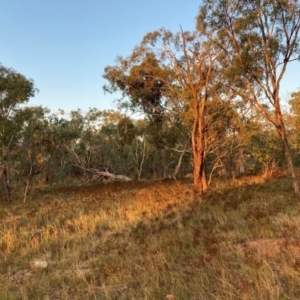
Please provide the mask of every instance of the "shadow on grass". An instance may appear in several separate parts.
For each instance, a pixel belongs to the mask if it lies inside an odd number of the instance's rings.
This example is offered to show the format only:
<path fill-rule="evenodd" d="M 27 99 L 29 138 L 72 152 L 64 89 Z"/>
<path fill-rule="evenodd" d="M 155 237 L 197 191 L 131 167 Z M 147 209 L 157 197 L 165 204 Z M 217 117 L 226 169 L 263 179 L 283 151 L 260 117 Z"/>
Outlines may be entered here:
<path fill-rule="evenodd" d="M 187 180 L 168 180 L 122 183 L 76 187 L 54 188 L 48 191 L 37 190 L 32 193 L 30 202 L 24 205 L 16 203 L 9 206 L 1 206 L 1 223 L 0 252 L 2 256 L 0 281 L 6 294 L 13 298 L 56 299 L 166 299 L 167 295 L 176 299 L 285 299 L 300 299 L 299 254 L 300 220 L 298 203 L 293 199 L 291 185 L 288 179 L 284 177 L 265 180 L 254 177 L 239 179 L 231 182 L 215 184 L 203 198 L 195 198 L 191 182 Z M 45 271 L 25 276 L 29 260 L 37 256 L 44 257 L 49 263 L 49 268 Z"/>

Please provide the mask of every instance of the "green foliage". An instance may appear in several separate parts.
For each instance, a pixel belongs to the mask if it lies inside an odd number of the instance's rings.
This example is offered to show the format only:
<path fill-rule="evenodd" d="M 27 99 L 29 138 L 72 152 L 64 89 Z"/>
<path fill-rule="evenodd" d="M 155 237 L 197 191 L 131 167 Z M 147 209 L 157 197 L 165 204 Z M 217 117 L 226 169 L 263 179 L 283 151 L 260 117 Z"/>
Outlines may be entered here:
<path fill-rule="evenodd" d="M 217 173 L 228 177 L 250 173 L 262 172 L 267 164 L 274 161 L 283 167 L 282 148 L 274 130 L 269 127 L 264 120 L 257 116 L 255 109 L 274 125 L 278 133 L 285 135 L 284 119 L 288 123 L 286 135 L 283 140 L 291 142 L 293 154 L 297 155 L 300 151 L 299 120 L 300 109 L 299 92 L 292 93 L 290 103 L 293 113 L 282 116 L 279 99 L 280 83 L 288 63 L 299 56 L 299 46 L 298 33 L 300 25 L 299 5 L 298 1 L 237 1 L 219 1 L 205 0 L 197 16 L 197 30 L 190 32 L 182 30 L 174 33 L 163 28 L 146 34 L 141 42 L 128 57 L 118 57 L 114 66 L 106 66 L 103 77 L 109 82 L 103 89 L 111 93 L 121 93 L 122 97 L 119 101 L 119 108 L 143 113 L 139 119 L 114 110 L 100 111 L 94 108 L 85 113 L 78 109 L 65 116 L 62 110 L 59 114 L 52 114 L 43 107 L 22 107 L 36 92 L 33 82 L 13 70 L 0 66 L 0 163 L 3 192 L 8 201 L 11 188 L 19 187 L 21 182 L 27 181 L 27 188 L 43 184 L 64 184 L 65 180 L 75 179 L 85 182 L 94 181 L 97 171 L 107 171 L 139 179 L 146 178 L 150 179 L 172 176 L 179 170 L 179 176 L 184 176 L 192 171 L 192 167 L 202 166 L 195 176 L 206 173 L 212 185 Z"/>
<path fill-rule="evenodd" d="M 291 93 L 291 100 L 290 98 L 289 103 L 291 107 L 291 112 L 294 114 L 295 118 L 296 125 L 299 126 L 300 124 L 300 91 L 295 92 Z"/>
<path fill-rule="evenodd" d="M 226 69 L 226 74 L 235 79 L 236 87 L 251 89 L 247 92 L 252 92 L 256 102 L 261 104 L 262 106 L 257 105 L 257 109 L 271 122 L 276 123 L 271 115 L 261 107 L 269 101 L 274 107 L 278 105 L 279 85 L 285 72 L 288 63 L 299 57 L 299 42 L 300 14 L 299 5 L 298 1 L 214 1 L 206 0 L 200 10 L 197 20 L 197 28 L 202 34 L 212 36 L 215 45 L 220 51 L 224 51 L 230 62 Z"/>
<path fill-rule="evenodd" d="M 21 104 L 25 103 L 35 94 L 36 90 L 32 80 L 28 80 L 22 75 L 11 69 L 6 68 L 0 65 L 0 144 L 0 169 L 5 197 L 6 201 L 10 202 L 10 169 L 13 163 L 14 158 L 19 150 L 17 142 L 20 137 L 21 129 L 26 120 L 26 116 L 20 107 Z"/>
<path fill-rule="evenodd" d="M 124 98 L 129 96 L 130 102 L 129 106 L 134 110 L 140 110 L 153 120 L 159 122 L 163 116 L 164 110 L 165 109 L 163 99 L 166 89 L 167 84 L 170 82 L 171 70 L 161 65 L 153 53 L 140 50 L 136 50 L 130 57 L 126 59 L 119 57 L 116 66 L 106 66 L 103 77 L 108 80 L 109 85 L 104 86 L 104 91 L 112 92 L 121 91 Z"/>
<path fill-rule="evenodd" d="M 105 74 L 102 76 L 109 81 L 109 85 L 104 87 L 104 90 L 111 92 L 119 91 L 122 92 L 123 98 L 121 102 L 121 107 L 130 108 L 133 112 L 140 111 L 149 119 L 149 126 L 147 126 L 147 133 L 151 137 L 152 143 L 155 149 L 154 166 L 155 173 L 160 177 L 164 177 L 164 173 L 163 150 L 164 142 L 162 138 L 163 125 L 166 114 L 167 107 L 170 100 L 168 96 L 168 87 L 171 83 L 174 77 L 174 71 L 165 65 L 156 57 L 155 53 L 142 47 L 136 47 L 131 56 L 126 59 L 119 57 L 116 66 L 109 66 L 105 68 Z M 129 138 L 128 134 L 133 130 L 128 131 L 127 138 L 124 134 L 126 130 L 123 120 L 119 126 L 119 132 L 121 136 L 121 142 L 128 138 L 132 141 L 133 135 Z M 129 97 L 129 103 L 127 100 Z"/>
<path fill-rule="evenodd" d="M 7 115 L 10 109 L 14 108 L 18 105 L 28 101 L 30 97 L 33 97 L 36 91 L 33 81 L 28 79 L 22 75 L 11 69 L 6 68 L 0 64 L 0 84 L 1 106 L 1 115 Z"/>
<path fill-rule="evenodd" d="M 287 116 L 288 120 L 290 123 L 290 128 L 289 128 L 291 139 L 290 137 L 292 150 L 296 151 L 295 152 L 295 157 L 298 164 L 299 166 L 300 162 L 299 160 L 300 146 L 300 92 L 299 91 L 291 93 L 289 103 L 291 107 L 291 115 Z"/>
<path fill-rule="evenodd" d="M 13 142 L 12 140 L 24 122 L 23 115 L 18 109 L 20 105 L 27 102 L 31 96 L 32 98 L 36 90 L 34 87 L 33 81 L 27 79 L 22 75 L 18 73 L 11 69 L 6 68 L 1 65 L 0 66 L 0 121 L 1 125 L 0 136 L 3 148 L 6 147 Z"/>
<path fill-rule="evenodd" d="M 289 143 L 287 129 L 283 117 L 280 98 L 280 85 L 289 63 L 299 59 L 300 41 L 299 37 L 300 23 L 300 8 L 299 1 L 273 1 L 266 0 L 262 1 L 250 0 L 241 1 L 237 0 L 223 1 L 217 1 L 205 0 L 200 10 L 197 19 L 197 27 L 200 33 L 208 37 L 217 51 L 224 53 L 230 70 L 223 73 L 233 80 L 231 88 L 235 94 L 247 99 L 263 118 L 273 124 L 280 138 L 284 152 L 286 161 L 293 183 L 295 195 L 300 198 L 300 189 L 295 170 Z"/>
<path fill-rule="evenodd" d="M 133 141 L 135 137 L 135 128 L 133 123 L 130 118 L 126 117 L 123 117 L 118 123 L 118 130 L 122 144 L 131 144 Z"/>

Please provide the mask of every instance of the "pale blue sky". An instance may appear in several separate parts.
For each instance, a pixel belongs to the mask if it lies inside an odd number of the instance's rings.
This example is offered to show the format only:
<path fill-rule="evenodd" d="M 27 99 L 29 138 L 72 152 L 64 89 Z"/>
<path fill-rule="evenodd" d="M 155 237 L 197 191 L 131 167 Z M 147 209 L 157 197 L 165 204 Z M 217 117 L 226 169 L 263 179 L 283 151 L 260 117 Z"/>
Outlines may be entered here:
<path fill-rule="evenodd" d="M 105 66 L 114 64 L 114 60 L 118 55 L 127 56 L 140 41 L 145 34 L 154 30 L 164 27 L 173 31 L 178 31 L 180 25 L 186 30 L 194 30 L 195 20 L 201 1 L 197 0 L 1 0 L 0 35 L 0 62 L 6 67 L 10 67 L 32 79 L 40 91 L 28 104 L 46 106 L 53 110 L 62 109 L 67 112 L 79 108 L 86 112 L 89 107 L 95 107 L 101 110 L 115 108 L 113 101 L 116 96 L 103 93 L 102 87 L 105 82 L 102 77 Z M 286 98 L 289 92 L 296 90 L 300 85 L 300 79 L 298 75 L 299 64 L 295 64 L 288 73 L 283 83 L 282 96 Z"/>
<path fill-rule="evenodd" d="M 1 0 L 0 35 L 0 62 L 6 67 L 10 67 L 34 80 L 36 86 L 40 91 L 35 97 L 30 100 L 29 104 L 46 106 L 53 110 L 62 109 L 68 111 L 80 108 L 85 111 L 90 107 L 101 109 L 115 108 L 113 102 L 114 96 L 103 93 L 102 87 L 105 82 L 102 76 L 105 66 L 114 64 L 114 60 L 118 55 L 127 56 L 140 41 L 145 34 L 162 27 L 178 32 L 180 23 L 186 31 L 194 29 L 195 20 L 200 4 L 200 0 L 51 0 Z"/>

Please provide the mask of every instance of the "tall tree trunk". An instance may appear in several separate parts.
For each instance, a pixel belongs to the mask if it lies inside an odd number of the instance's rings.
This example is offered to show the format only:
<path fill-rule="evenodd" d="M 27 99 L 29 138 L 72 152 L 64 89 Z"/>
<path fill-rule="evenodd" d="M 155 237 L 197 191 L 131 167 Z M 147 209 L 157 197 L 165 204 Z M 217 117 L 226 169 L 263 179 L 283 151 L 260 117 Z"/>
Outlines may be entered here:
<path fill-rule="evenodd" d="M 11 196 L 9 182 L 9 169 L 6 165 L 3 169 L 2 174 L 2 179 L 5 195 L 6 202 L 11 202 Z"/>
<path fill-rule="evenodd" d="M 185 155 L 189 142 L 187 142 L 181 154 L 180 155 L 178 162 L 175 169 L 173 173 L 173 178 L 176 179 L 180 170 L 183 158 L 184 154 Z"/>
<path fill-rule="evenodd" d="M 24 204 L 27 200 L 27 196 L 30 184 L 31 184 L 33 175 L 33 163 L 31 162 L 30 170 L 27 178 L 26 187 L 24 193 L 23 202 Z"/>
<path fill-rule="evenodd" d="M 46 172 L 44 182 L 47 184 L 49 184 L 50 180 L 50 163 L 52 156 L 51 154 L 49 158 L 50 159 L 48 159 L 45 172 Z"/>
<path fill-rule="evenodd" d="M 203 151 L 196 151 L 193 153 L 194 159 L 193 157 L 194 163 L 194 188 L 196 192 L 200 195 L 202 195 L 207 189 L 207 184 L 205 175 L 204 164 L 204 148 Z"/>
<path fill-rule="evenodd" d="M 157 160 L 155 168 L 156 168 L 158 177 L 160 178 L 164 178 L 164 160 L 163 149 L 162 144 L 163 146 L 163 140 L 161 136 L 162 128 L 162 115 L 161 117 L 160 115 L 155 118 L 155 128 L 154 139 L 154 143 L 156 150 L 156 154 Z"/>
<path fill-rule="evenodd" d="M 202 179 L 201 177 L 203 189 L 204 192 L 207 191 L 208 187 L 208 184 L 206 176 L 205 165 L 205 158 L 204 160 L 202 170 Z"/>
<path fill-rule="evenodd" d="M 284 150 L 285 157 L 289 173 L 290 173 L 292 181 L 293 190 L 296 197 L 300 199 L 300 194 L 299 183 L 296 174 L 293 162 L 289 145 L 287 138 L 285 126 L 284 126 L 283 122 L 280 122 L 280 125 L 276 127 L 282 141 Z"/>
<path fill-rule="evenodd" d="M 245 161 L 244 148 L 243 146 L 239 146 L 238 153 L 237 167 L 238 175 L 243 175 L 245 172 Z"/>
<path fill-rule="evenodd" d="M 145 140 L 143 140 L 142 145 L 142 157 L 140 162 L 139 164 L 138 151 L 138 145 L 137 143 L 136 152 L 136 170 L 138 177 L 138 181 L 142 180 L 141 179 L 142 171 L 143 171 L 143 167 L 146 157 L 146 144 Z"/>
<path fill-rule="evenodd" d="M 158 163 L 157 167 L 158 169 L 158 173 L 160 178 L 164 178 L 165 168 L 164 169 L 163 153 L 163 149 L 161 147 L 160 142 L 157 147 Z"/>
<path fill-rule="evenodd" d="M 205 112 L 205 102 L 204 98 L 200 104 L 199 100 L 196 105 L 195 110 L 196 117 L 194 118 L 194 122 L 192 134 L 192 148 L 193 152 L 194 170 L 194 188 L 196 192 L 201 195 L 208 189 L 205 173 L 204 162 L 205 164 L 205 122 L 204 118 Z"/>

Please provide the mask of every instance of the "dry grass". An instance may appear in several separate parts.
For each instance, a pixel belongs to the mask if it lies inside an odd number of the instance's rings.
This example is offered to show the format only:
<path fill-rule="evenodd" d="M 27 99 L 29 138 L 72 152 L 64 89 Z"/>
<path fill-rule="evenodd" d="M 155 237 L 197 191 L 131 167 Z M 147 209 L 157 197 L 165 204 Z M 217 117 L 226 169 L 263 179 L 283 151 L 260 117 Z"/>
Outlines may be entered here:
<path fill-rule="evenodd" d="M 190 181 L 171 180 L 107 184 L 90 186 L 57 188 L 33 191 L 27 204 L 17 202 L 11 205 L 1 204 L 0 209 L 0 299 L 193 299 L 241 299 L 300 299 L 300 224 L 299 203 L 293 199 L 289 181 L 284 177 L 265 179 L 257 177 L 249 177 L 217 185 L 202 199 L 195 198 Z M 30 261 L 36 258 L 45 259 L 50 265 L 44 270 L 30 269 Z"/>

